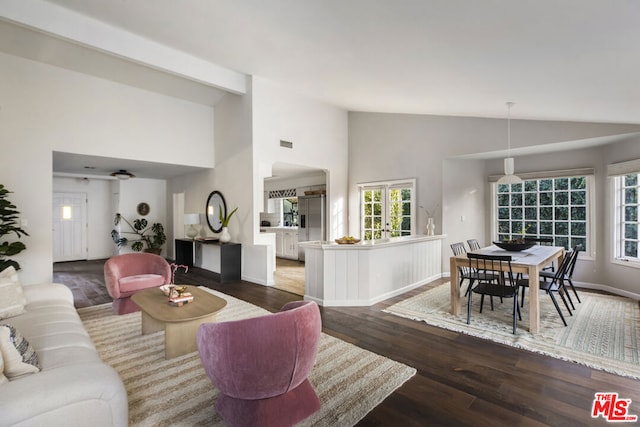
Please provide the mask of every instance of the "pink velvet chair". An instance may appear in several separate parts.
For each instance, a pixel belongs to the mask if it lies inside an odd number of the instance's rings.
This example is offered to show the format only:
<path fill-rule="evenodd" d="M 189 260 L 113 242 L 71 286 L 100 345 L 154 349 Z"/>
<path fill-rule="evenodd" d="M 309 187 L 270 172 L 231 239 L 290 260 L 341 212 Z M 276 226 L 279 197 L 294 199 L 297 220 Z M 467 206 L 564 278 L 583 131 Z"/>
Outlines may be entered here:
<path fill-rule="evenodd" d="M 197 336 L 197 343 L 203 367 L 213 383 L 220 392 L 214 408 L 230 426 L 287 426 L 296 424 L 320 409 L 320 402 L 308 378 L 316 359 L 321 330 L 320 312 L 315 302 L 297 301 L 286 304 L 280 312 L 249 319 L 217 323 L 206 323 L 200 326 Z"/>
<path fill-rule="evenodd" d="M 171 282 L 171 268 L 169 264 L 163 257 L 154 254 L 141 252 L 142 253 L 129 253 L 115 256 L 110 258 L 105 262 L 104 269 L 105 284 L 109 294 L 114 300 L 113 307 L 114 311 L 120 314 L 138 310 L 137 306 L 128 298 L 136 292 L 152 287 L 157 287 Z"/>

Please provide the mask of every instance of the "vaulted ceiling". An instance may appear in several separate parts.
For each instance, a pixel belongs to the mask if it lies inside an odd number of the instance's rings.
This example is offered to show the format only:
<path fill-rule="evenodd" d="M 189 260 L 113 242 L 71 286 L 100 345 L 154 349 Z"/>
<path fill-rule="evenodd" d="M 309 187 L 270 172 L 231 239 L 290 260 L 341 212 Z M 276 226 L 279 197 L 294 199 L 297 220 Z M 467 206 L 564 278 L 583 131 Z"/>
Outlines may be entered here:
<path fill-rule="evenodd" d="M 472 0 L 271 0 L 142 0 L 120 1 L 86 0 L 6 0 L 0 7 L 0 16 L 11 22 L 11 9 L 28 9 L 34 24 L 42 12 L 40 31 L 56 32 L 55 21 L 71 30 L 57 37 L 80 35 L 96 22 L 121 33 L 120 57 L 127 57 L 127 37 L 139 37 L 231 71 L 280 81 L 299 92 L 349 110 L 485 117 L 505 117 L 507 100 L 516 103 L 511 116 L 515 118 L 640 124 L 640 24 L 640 2 L 633 0 L 540 0 L 533 2 L 505 0 L 476 1 Z M 96 45 L 115 34 L 106 31 L 78 43 L 92 42 Z"/>

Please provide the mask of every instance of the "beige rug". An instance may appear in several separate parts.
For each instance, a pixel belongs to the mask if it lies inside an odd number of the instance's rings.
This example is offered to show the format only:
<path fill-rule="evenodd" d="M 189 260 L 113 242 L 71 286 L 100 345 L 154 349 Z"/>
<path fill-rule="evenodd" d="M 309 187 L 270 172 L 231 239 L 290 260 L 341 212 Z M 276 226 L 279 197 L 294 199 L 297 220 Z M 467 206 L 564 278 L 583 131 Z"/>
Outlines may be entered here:
<path fill-rule="evenodd" d="M 164 359 L 163 332 L 142 336 L 140 328 L 140 312 L 119 316 L 112 314 L 110 304 L 78 309 L 82 320 L 104 361 L 116 369 L 125 383 L 129 401 L 129 420 L 131 426 L 187 426 L 206 425 L 223 426 L 224 422 L 214 411 L 213 406 L 218 393 L 204 372 L 197 352 L 169 360 Z M 304 421 L 302 425 L 315 426 L 345 426 L 354 425 L 372 409 L 416 373 L 415 369 L 370 352 L 323 333 L 321 339 L 317 360 L 310 379 L 322 403 L 321 410 Z M 227 307 L 218 314 L 218 322 L 258 316 L 269 313 L 266 310 L 224 294 L 208 290 L 228 301 Z"/>
<path fill-rule="evenodd" d="M 479 313 L 480 297 L 474 294 L 470 326 L 466 322 L 466 298 L 463 298 L 463 313 L 457 317 L 450 314 L 450 284 L 446 283 L 387 308 L 385 312 L 411 319 L 423 321 L 428 324 L 562 359 L 579 363 L 590 367 L 625 376 L 640 379 L 640 365 L 638 343 L 640 339 L 640 312 L 637 301 L 626 298 L 578 291 L 582 302 L 578 304 L 574 297 L 575 310 L 570 317 L 563 304 L 559 301 L 568 324 L 565 328 L 550 298 L 544 293 L 540 293 L 541 332 L 534 336 L 528 330 L 528 299 L 521 310 L 523 320 L 518 322 L 517 335 L 512 335 L 512 302 L 496 303 L 492 312 L 486 298 L 483 313 Z"/>

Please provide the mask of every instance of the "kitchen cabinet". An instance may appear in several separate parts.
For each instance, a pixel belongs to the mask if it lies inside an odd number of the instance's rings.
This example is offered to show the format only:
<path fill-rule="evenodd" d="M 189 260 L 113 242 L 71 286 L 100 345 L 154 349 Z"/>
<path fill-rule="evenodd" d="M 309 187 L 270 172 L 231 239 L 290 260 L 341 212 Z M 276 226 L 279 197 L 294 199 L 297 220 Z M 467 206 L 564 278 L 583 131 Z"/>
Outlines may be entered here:
<path fill-rule="evenodd" d="M 298 259 L 298 248 L 297 243 L 298 235 L 297 231 L 285 231 L 283 234 L 283 251 L 282 256 L 283 258 Z"/>
<path fill-rule="evenodd" d="M 275 233 L 276 249 L 276 257 L 285 258 L 297 260 L 298 258 L 298 233 L 297 229 L 276 228 L 269 230 Z"/>

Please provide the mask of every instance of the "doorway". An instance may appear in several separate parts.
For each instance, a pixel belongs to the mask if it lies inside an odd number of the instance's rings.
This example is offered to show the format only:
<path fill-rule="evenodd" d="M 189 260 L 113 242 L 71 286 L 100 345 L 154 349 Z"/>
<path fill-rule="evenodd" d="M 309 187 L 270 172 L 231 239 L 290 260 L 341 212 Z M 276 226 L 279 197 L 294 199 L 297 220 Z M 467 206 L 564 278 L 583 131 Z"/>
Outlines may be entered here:
<path fill-rule="evenodd" d="M 274 288 L 293 293 L 297 295 L 304 296 L 305 292 L 305 267 L 303 262 L 282 258 L 276 258 L 276 269 L 274 273 Z"/>
<path fill-rule="evenodd" d="M 53 194 L 53 213 L 52 217 L 53 223 L 53 262 L 84 260 L 88 259 L 87 238 L 87 193 L 65 193 L 57 192 Z"/>

